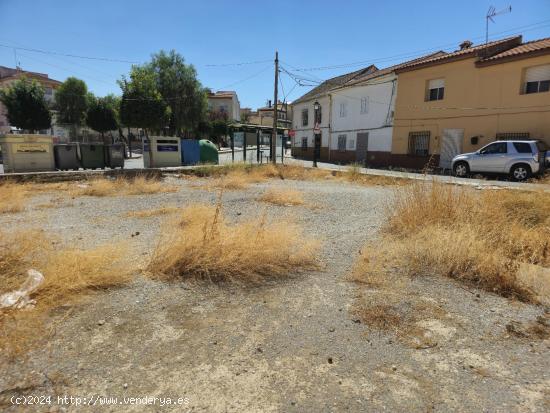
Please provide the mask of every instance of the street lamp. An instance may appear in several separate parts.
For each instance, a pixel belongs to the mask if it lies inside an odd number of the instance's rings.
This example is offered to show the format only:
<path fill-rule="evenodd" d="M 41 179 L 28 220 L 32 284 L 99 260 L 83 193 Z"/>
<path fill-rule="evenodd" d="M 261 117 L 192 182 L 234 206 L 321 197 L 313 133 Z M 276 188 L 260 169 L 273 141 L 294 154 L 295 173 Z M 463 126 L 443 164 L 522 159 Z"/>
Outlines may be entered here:
<path fill-rule="evenodd" d="M 314 140 L 313 163 L 313 167 L 317 167 L 317 161 L 320 156 L 321 139 L 320 120 L 320 113 L 321 107 L 317 100 L 314 104 Z"/>

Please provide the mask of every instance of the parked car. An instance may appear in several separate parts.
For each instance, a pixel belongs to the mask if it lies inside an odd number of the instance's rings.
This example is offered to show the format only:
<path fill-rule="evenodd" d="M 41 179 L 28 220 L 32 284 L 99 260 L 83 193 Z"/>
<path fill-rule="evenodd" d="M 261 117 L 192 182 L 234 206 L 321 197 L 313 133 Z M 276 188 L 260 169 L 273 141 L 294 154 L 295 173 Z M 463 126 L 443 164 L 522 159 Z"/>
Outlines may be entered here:
<path fill-rule="evenodd" d="M 544 170 L 547 147 L 543 142 L 536 140 L 509 140 L 505 141 L 496 141 L 487 145 L 475 152 L 462 154 L 455 156 L 452 161 L 452 169 L 455 176 L 462 177 L 466 177 L 472 173 L 506 174 L 516 181 L 522 181 L 527 179 L 534 174 L 538 174 Z"/>

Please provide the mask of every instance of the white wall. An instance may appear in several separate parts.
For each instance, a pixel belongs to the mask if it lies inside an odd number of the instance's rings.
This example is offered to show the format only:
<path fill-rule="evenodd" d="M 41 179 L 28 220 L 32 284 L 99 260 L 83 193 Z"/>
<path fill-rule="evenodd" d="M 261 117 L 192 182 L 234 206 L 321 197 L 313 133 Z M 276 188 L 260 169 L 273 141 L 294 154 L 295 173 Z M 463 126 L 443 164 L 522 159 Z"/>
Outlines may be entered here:
<path fill-rule="evenodd" d="M 314 110 L 313 106 L 316 101 L 321 105 L 321 123 L 320 125 L 322 134 L 321 139 L 321 147 L 328 147 L 329 127 L 329 119 L 330 105 L 328 96 L 324 96 L 306 102 L 298 103 L 292 105 L 292 127 L 296 132 L 293 142 L 293 146 L 301 146 L 302 138 L 307 136 L 308 140 L 308 147 L 314 147 L 314 136 L 313 132 L 314 124 Z M 308 126 L 302 126 L 302 109 L 308 109 Z"/>
<path fill-rule="evenodd" d="M 397 79 L 395 75 L 391 74 L 373 79 L 369 84 L 345 88 L 331 91 L 332 97 L 332 130 L 331 149 L 338 150 L 338 136 L 346 134 L 348 143 L 348 150 L 354 150 L 356 146 L 350 147 L 350 141 L 356 142 L 356 133 L 369 132 L 369 142 L 368 151 L 391 151 L 393 115 L 397 90 Z M 366 113 L 361 113 L 362 99 L 366 99 Z M 345 105 L 345 116 L 341 116 L 342 103 Z"/>

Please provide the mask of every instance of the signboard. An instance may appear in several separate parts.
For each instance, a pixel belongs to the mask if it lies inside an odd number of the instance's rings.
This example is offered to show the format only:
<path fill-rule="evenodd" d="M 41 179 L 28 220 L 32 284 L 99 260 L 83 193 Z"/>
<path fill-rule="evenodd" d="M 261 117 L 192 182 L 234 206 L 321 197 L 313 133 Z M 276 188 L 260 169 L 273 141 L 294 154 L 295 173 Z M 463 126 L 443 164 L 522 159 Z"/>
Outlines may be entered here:
<path fill-rule="evenodd" d="M 315 124 L 315 126 L 313 130 L 314 134 L 320 134 L 321 132 L 321 130 L 319 124 Z"/>
<path fill-rule="evenodd" d="M 157 145 L 157 152 L 177 152 L 178 150 L 178 146 L 176 145 Z"/>
<path fill-rule="evenodd" d="M 19 143 L 17 144 L 13 144 L 13 151 L 17 153 L 48 153 L 49 151 L 50 145 L 48 144 L 34 143 Z"/>
<path fill-rule="evenodd" d="M 233 134 L 233 138 L 234 146 L 241 147 L 245 146 L 244 145 L 244 132 L 234 132 Z"/>
<path fill-rule="evenodd" d="M 296 133 L 296 131 L 292 129 L 288 131 L 288 134 L 290 137 L 294 137 Z"/>

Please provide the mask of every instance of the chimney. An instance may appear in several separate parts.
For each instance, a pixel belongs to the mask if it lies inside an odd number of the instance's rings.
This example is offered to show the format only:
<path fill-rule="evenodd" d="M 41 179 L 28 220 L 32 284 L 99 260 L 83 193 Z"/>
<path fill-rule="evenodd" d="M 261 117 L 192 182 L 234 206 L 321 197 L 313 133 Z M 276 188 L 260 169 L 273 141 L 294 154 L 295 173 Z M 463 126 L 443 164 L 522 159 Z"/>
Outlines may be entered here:
<path fill-rule="evenodd" d="M 272 106 L 272 101 L 270 100 L 268 100 L 268 108 L 271 108 Z"/>
<path fill-rule="evenodd" d="M 474 43 L 469 40 L 465 40 L 459 45 L 460 49 L 460 50 L 464 50 L 472 47 L 473 44 Z"/>

